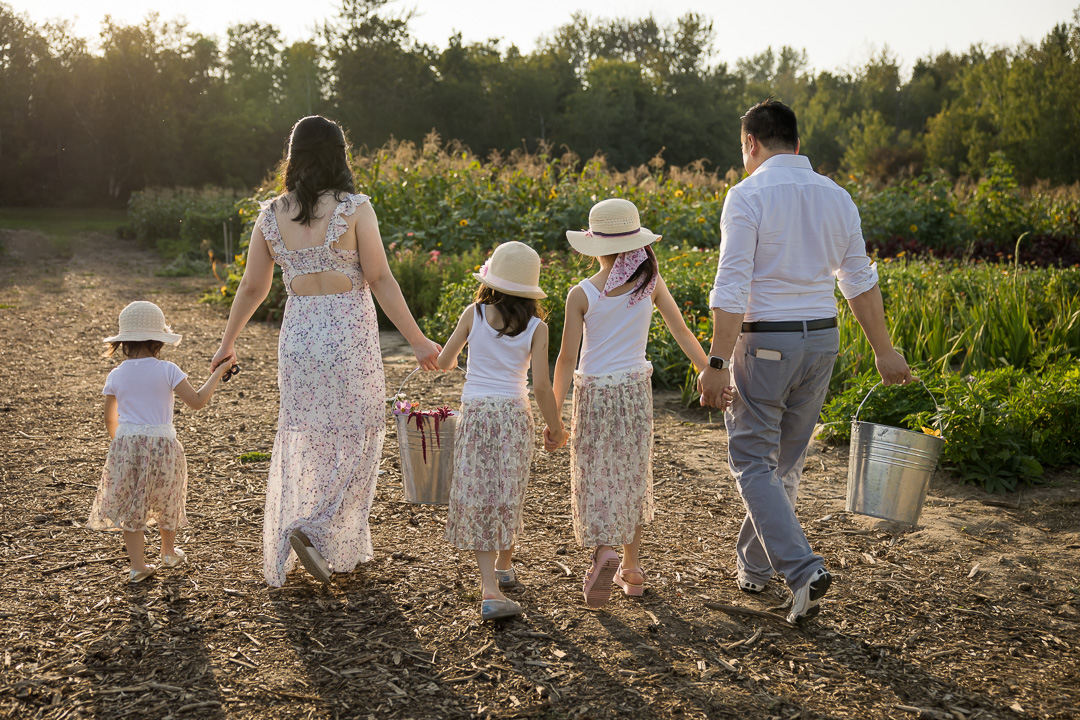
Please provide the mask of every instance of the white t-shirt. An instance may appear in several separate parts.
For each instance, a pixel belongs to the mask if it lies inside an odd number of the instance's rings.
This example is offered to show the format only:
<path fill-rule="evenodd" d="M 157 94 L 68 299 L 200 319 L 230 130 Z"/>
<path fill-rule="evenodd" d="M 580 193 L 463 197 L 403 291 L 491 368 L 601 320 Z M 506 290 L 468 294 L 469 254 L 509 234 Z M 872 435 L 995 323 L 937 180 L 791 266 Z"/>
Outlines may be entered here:
<path fill-rule="evenodd" d="M 134 359 L 127 359 L 109 373 L 103 391 L 103 395 L 114 395 L 117 401 L 120 424 L 153 425 L 172 425 L 175 398 L 172 390 L 188 376 L 174 363 L 151 357 Z"/>

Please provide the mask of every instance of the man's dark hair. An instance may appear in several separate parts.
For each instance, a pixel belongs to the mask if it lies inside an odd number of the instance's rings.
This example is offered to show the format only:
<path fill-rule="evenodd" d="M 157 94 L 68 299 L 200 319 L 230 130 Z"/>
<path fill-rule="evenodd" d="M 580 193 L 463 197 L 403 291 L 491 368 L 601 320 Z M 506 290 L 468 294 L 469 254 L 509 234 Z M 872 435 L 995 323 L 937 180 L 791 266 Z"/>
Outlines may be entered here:
<path fill-rule="evenodd" d="M 744 134 L 753 135 L 762 146 L 770 150 L 788 150 L 795 151 L 798 145 L 799 137 L 796 116 L 791 108 L 780 102 L 769 98 L 751 107 L 741 118 L 741 129 Z"/>

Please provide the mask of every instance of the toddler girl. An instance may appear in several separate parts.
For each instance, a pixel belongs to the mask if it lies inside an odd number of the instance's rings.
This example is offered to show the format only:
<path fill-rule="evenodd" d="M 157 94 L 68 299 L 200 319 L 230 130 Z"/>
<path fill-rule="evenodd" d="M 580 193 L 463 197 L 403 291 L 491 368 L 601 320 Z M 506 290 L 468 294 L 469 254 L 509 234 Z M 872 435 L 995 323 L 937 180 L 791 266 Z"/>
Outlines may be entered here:
<path fill-rule="evenodd" d="M 684 321 L 659 272 L 651 244 L 661 237 L 640 226 L 639 213 L 634 203 L 618 198 L 601 201 L 590 210 L 588 231 L 566 233 L 570 244 L 581 253 L 599 258 L 600 271 L 571 289 L 567 297 L 562 343 L 554 374 L 554 393 L 560 408 L 573 378 L 574 387 L 571 432 L 571 503 L 575 538 L 581 545 L 595 547 L 591 567 L 584 579 L 583 592 L 589 607 L 603 607 L 610 599 L 612 581 L 633 597 L 643 595 L 644 579 L 638 556 L 642 525 L 653 518 L 652 471 L 653 422 L 651 380 L 652 367 L 645 355 L 654 304 L 672 335 L 699 371 L 707 367 L 707 356 Z M 544 436 L 546 449 L 557 448 L 558 438 Z M 622 562 L 612 547 L 623 545 Z"/>
<path fill-rule="evenodd" d="M 129 581 L 137 584 L 155 573 L 156 565 L 146 564 L 144 554 L 144 531 L 149 523 L 157 522 L 161 535 L 160 564 L 166 567 L 176 567 L 184 561 L 186 555 L 175 544 L 176 530 L 186 525 L 185 504 L 187 475 L 186 460 L 173 426 L 174 391 L 190 408 L 199 409 L 208 403 L 219 380 L 232 365 L 227 363 L 219 366 L 197 392 L 189 383 L 184 372 L 173 363 L 157 358 L 163 344 L 179 344 L 181 336 L 171 332 L 159 307 L 147 301 L 136 301 L 124 308 L 119 317 L 120 333 L 104 340 L 111 345 L 107 357 L 121 347 L 126 359 L 109 373 L 103 392 L 105 396 L 105 421 L 111 441 L 101 481 L 91 509 L 88 527 L 101 530 L 122 529 L 130 561 Z"/>
<path fill-rule="evenodd" d="M 468 305 L 438 358 L 439 369 L 452 370 L 465 343 L 469 344 L 468 365 L 453 455 L 454 471 L 445 538 L 459 549 L 474 549 L 481 576 L 482 593 L 481 618 L 487 620 L 520 615 L 521 606 L 504 596 L 502 589 L 517 584 L 511 562 L 513 547 L 523 527 L 522 513 L 531 460 L 534 428 L 526 377 L 531 365 L 534 395 L 547 426 L 544 430 L 554 443 L 566 441 L 548 372 L 548 326 L 540 320 L 537 300 L 546 296 L 539 286 L 541 259 L 531 247 L 519 242 L 508 242 L 499 246 L 475 276 L 480 282 L 475 303 Z"/>

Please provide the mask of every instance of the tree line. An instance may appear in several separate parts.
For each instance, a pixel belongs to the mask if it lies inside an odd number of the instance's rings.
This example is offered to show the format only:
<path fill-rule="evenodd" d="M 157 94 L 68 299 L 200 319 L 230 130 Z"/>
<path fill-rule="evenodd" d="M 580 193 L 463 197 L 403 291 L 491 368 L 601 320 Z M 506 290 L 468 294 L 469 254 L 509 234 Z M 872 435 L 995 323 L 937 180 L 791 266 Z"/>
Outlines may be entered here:
<path fill-rule="evenodd" d="M 790 104 L 799 114 L 804 152 L 821 172 L 855 174 L 883 182 L 940 168 L 953 176 L 980 176 L 994 152 L 1004 152 L 1023 182 L 1075 183 L 1080 174 L 1080 8 L 1039 41 L 1006 48 L 975 45 L 961 53 L 946 52 L 918 59 L 906 77 L 897 58 L 885 49 L 851 72 L 811 70 L 805 51 L 771 47 L 732 66 L 709 62 L 718 41 L 711 19 L 692 12 L 665 26 L 652 19 L 596 19 L 580 14 L 545 38 L 527 55 L 496 40 L 468 44 L 455 34 L 442 49 L 422 44 L 410 35 L 408 14 L 390 14 L 386 0 L 341 0 L 337 17 L 316 29 L 308 39 L 287 43 L 277 27 L 255 21 L 231 26 L 222 40 L 151 15 L 139 25 L 122 25 L 105 18 L 96 44 L 75 36 L 66 21 L 36 25 L 0 1 L 0 204 L 124 203 L 132 191 L 151 186 L 254 187 L 281 158 L 285 135 L 298 117 L 319 112 L 342 122 L 357 148 L 375 148 L 392 139 L 419 142 L 433 130 L 446 140 L 458 140 L 482 157 L 497 157 L 515 149 L 559 148 L 587 158 L 601 152 L 612 166 L 623 169 L 651 162 L 700 166 L 722 173 L 741 166 L 737 118 L 752 104 L 770 95 Z"/>

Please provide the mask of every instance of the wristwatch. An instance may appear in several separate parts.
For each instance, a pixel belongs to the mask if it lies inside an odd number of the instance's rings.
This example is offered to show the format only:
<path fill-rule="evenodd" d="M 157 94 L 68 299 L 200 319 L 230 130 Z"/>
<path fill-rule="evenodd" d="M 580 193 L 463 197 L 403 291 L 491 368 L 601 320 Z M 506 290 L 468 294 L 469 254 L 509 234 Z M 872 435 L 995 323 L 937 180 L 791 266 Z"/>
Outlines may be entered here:
<path fill-rule="evenodd" d="M 726 359 L 715 356 L 709 356 L 709 366 L 714 369 L 722 370 L 728 368 L 730 364 Z"/>

